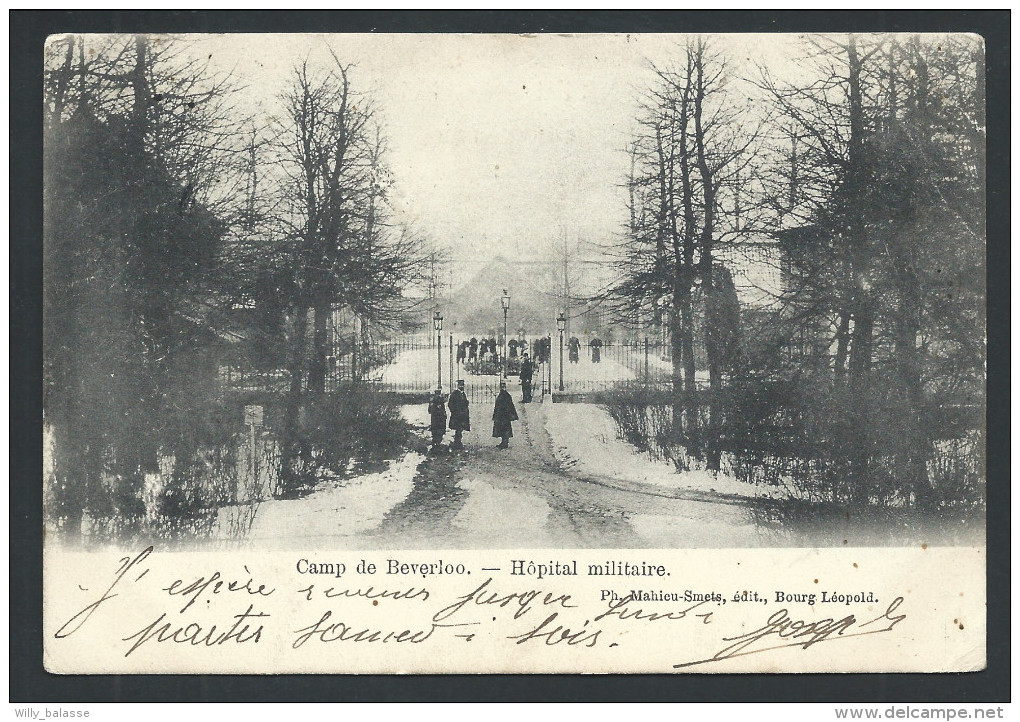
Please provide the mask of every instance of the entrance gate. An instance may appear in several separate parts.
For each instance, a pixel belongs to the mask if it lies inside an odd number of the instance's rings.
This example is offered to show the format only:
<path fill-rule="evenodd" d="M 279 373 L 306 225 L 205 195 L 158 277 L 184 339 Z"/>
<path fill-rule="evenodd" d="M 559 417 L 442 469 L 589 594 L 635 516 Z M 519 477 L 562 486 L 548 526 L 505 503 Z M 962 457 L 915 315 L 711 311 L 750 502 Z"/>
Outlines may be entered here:
<path fill-rule="evenodd" d="M 522 347 L 537 362 L 533 379 L 533 396 L 536 403 L 547 401 L 551 393 L 562 391 L 568 395 L 635 387 L 669 389 L 672 366 L 668 346 L 645 339 L 622 343 L 584 337 L 576 341 L 574 354 L 570 349 L 570 339 L 565 339 L 562 371 L 558 337 L 528 337 L 526 346 L 508 347 L 505 354 L 498 339 L 476 338 L 473 354 L 469 337 L 443 333 L 441 346 L 427 336 L 408 336 L 361 345 L 357 352 L 357 361 L 342 359 L 336 364 L 328 386 L 333 390 L 355 378 L 352 374 L 356 368 L 357 380 L 369 382 L 378 389 L 390 393 L 423 397 L 441 384 L 445 394 L 455 387 L 458 380 L 465 380 L 465 391 L 472 403 L 490 403 L 498 393 L 500 380 L 505 372 L 510 391 L 516 400 L 521 398 L 519 372 Z M 707 374 L 699 362 L 698 386 L 707 386 Z"/>
<path fill-rule="evenodd" d="M 465 383 L 465 392 L 472 403 L 491 403 L 499 391 L 500 380 L 505 370 L 509 390 L 518 401 L 522 393 L 519 378 L 522 351 L 520 346 L 504 355 L 495 340 L 477 340 L 472 354 L 470 339 L 444 334 L 442 348 L 437 348 L 435 341 L 424 337 L 408 337 L 374 344 L 366 355 L 378 360 L 372 369 L 365 369 L 366 379 L 380 390 L 400 394 L 426 395 L 441 383 L 445 395 L 462 379 Z M 532 385 L 534 402 L 539 403 L 546 399 L 551 391 L 551 367 L 546 355 L 542 355 L 535 368 Z M 544 344 L 534 342 L 542 339 L 529 340 L 526 350 L 530 353 L 533 344 L 540 348 L 547 348 L 549 341 L 547 336 Z"/>

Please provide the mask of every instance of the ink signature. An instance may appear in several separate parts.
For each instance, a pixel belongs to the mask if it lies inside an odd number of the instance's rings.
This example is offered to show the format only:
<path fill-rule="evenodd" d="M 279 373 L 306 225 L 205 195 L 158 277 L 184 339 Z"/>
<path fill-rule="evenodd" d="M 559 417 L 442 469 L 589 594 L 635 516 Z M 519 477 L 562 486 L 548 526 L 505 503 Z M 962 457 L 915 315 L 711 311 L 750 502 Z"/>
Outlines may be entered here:
<path fill-rule="evenodd" d="M 897 597 L 882 614 L 866 622 L 859 623 L 854 615 L 848 615 L 840 619 L 829 618 L 810 622 L 791 618 L 788 610 L 782 609 L 772 614 L 760 628 L 739 636 L 723 638 L 722 641 L 731 643 L 711 657 L 672 665 L 676 669 L 683 668 L 790 647 L 799 647 L 807 649 L 819 643 L 889 632 L 906 618 L 905 614 L 894 614 L 904 601 L 903 597 Z"/>

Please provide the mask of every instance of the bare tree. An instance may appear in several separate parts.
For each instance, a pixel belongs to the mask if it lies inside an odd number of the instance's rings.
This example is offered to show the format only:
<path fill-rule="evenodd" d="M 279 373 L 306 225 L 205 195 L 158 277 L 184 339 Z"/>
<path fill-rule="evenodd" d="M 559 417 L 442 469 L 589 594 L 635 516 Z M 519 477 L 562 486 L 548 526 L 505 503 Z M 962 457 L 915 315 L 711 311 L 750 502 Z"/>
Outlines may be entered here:
<path fill-rule="evenodd" d="M 304 452 L 298 443 L 299 414 L 305 386 L 311 393 L 322 393 L 326 386 L 329 320 L 335 308 L 346 308 L 367 321 L 385 324 L 393 322 L 407 305 L 402 293 L 405 282 L 420 270 L 421 250 L 416 236 L 391 231 L 387 211 L 388 175 L 383 161 L 385 142 L 370 100 L 352 88 L 351 67 L 333 55 L 333 64 L 323 71 L 313 70 L 306 61 L 295 69 L 291 87 L 283 94 L 285 113 L 277 132 L 279 155 L 284 171 L 282 194 L 287 228 L 282 249 L 288 271 L 287 322 L 290 385 L 285 412 L 284 472 L 292 473 L 291 460 Z"/>
<path fill-rule="evenodd" d="M 730 272 L 717 260 L 719 244 L 732 244 L 753 230 L 755 215 L 745 179 L 759 135 L 760 119 L 754 119 L 728 90 L 726 61 L 702 38 L 693 38 L 684 44 L 677 64 L 656 69 L 658 80 L 639 122 L 641 130 L 630 149 L 632 167 L 627 189 L 630 207 L 629 236 L 621 252 L 623 276 L 610 295 L 620 310 L 633 311 L 650 306 L 656 310 L 665 300 L 672 348 L 674 428 L 683 428 L 694 449 L 701 447 L 695 341 L 699 334 L 695 302 L 699 293 L 704 299 L 704 335 L 710 382 L 707 446 L 709 468 L 720 468 L 719 438 L 722 416 L 720 395 L 728 351 L 739 315 L 735 312 L 735 292 Z"/>

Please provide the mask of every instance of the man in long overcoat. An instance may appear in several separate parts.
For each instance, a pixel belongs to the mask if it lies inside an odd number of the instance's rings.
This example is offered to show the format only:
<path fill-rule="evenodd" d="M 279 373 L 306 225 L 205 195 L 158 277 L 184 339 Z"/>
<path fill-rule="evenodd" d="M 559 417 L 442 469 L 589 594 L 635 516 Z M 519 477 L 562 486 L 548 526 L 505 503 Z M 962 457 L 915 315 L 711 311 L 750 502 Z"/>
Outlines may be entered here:
<path fill-rule="evenodd" d="M 464 431 L 470 431 L 469 403 L 464 390 L 465 380 L 458 380 L 458 388 L 451 392 L 448 404 L 450 413 L 449 428 L 454 431 L 454 439 L 450 448 L 458 450 L 463 448 L 462 435 Z"/>
<path fill-rule="evenodd" d="M 493 438 L 501 438 L 501 442 L 496 448 L 504 449 L 508 448 L 509 440 L 513 435 L 511 422 L 519 419 L 511 396 L 506 389 L 506 382 L 500 382 L 500 391 L 496 398 L 493 413 Z"/>
<path fill-rule="evenodd" d="M 532 386 L 534 369 L 534 365 L 528 354 L 524 352 L 520 370 L 520 377 L 522 388 L 522 402 L 527 403 L 532 401 Z"/>
<path fill-rule="evenodd" d="M 445 434 L 447 423 L 447 417 L 445 400 L 443 396 L 441 386 L 435 390 L 429 402 L 428 409 L 430 416 L 430 429 L 432 436 L 432 443 L 431 452 L 437 452 L 440 448 L 441 443 Z"/>

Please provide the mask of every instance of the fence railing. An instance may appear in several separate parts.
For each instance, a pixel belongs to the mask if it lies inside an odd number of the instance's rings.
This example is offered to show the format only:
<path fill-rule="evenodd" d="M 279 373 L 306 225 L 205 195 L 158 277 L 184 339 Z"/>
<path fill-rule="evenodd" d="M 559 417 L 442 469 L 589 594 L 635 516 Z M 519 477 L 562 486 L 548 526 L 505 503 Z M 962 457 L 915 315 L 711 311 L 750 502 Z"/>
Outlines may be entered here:
<path fill-rule="evenodd" d="M 652 340 L 621 342 L 604 341 L 597 338 L 563 338 L 562 350 L 558 336 L 530 337 L 503 343 L 502 339 L 441 334 L 439 341 L 423 336 L 411 336 L 360 344 L 345 353 L 327 358 L 325 391 L 334 392 L 354 383 L 367 383 L 380 390 L 395 393 L 423 394 L 441 385 L 447 391 L 463 379 L 469 395 L 480 397 L 497 394 L 500 379 L 505 377 L 516 383 L 524 353 L 528 353 L 535 365 L 533 385 L 536 394 L 542 396 L 551 392 L 586 393 L 642 384 L 649 387 L 668 388 L 671 382 L 672 366 L 669 346 Z M 283 393 L 290 387 L 290 374 L 284 369 L 254 371 L 225 367 L 220 370 L 228 388 L 237 391 Z M 708 387 L 708 372 L 699 370 L 696 377 L 699 388 Z"/>

